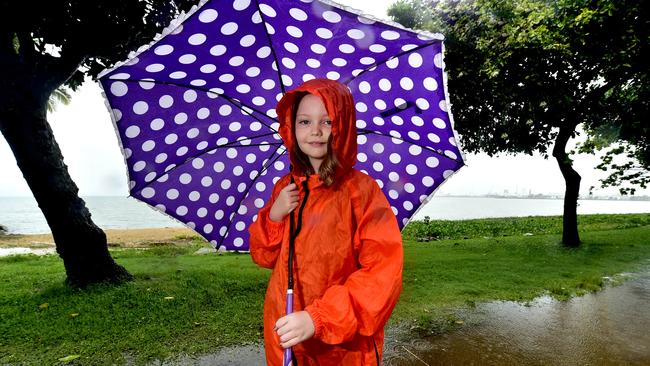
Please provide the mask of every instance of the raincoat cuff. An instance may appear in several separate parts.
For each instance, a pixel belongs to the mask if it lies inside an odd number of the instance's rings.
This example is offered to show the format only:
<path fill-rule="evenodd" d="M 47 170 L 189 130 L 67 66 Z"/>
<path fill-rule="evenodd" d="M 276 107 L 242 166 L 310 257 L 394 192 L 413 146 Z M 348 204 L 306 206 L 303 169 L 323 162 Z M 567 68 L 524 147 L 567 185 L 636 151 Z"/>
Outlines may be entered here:
<path fill-rule="evenodd" d="M 270 238 L 279 238 L 281 239 L 284 227 L 284 220 L 279 222 L 276 222 L 270 219 L 270 218 L 267 213 L 265 225 Z"/>
<path fill-rule="evenodd" d="M 318 339 L 320 336 L 323 328 L 321 316 L 319 311 L 312 305 L 305 307 L 305 310 L 310 316 L 313 322 L 314 326 L 314 333 L 313 338 L 314 338 Z"/>

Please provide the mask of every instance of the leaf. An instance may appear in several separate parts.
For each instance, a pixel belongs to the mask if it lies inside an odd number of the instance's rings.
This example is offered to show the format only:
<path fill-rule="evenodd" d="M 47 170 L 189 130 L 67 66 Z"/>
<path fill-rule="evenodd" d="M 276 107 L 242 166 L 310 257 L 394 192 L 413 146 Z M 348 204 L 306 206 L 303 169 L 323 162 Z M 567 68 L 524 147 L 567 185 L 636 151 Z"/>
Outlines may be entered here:
<path fill-rule="evenodd" d="M 58 359 L 58 361 L 65 362 L 71 361 L 76 359 L 80 357 L 80 355 L 78 354 L 74 355 L 69 355 Z"/>
<path fill-rule="evenodd" d="M 44 303 L 40 305 L 39 306 L 40 309 L 45 309 L 49 308 L 49 303 Z"/>
<path fill-rule="evenodd" d="M 71 318 L 75 318 L 75 317 L 79 316 L 79 313 L 71 313 L 70 316 Z"/>
<path fill-rule="evenodd" d="M 172 296 L 167 296 L 163 298 L 166 300 L 172 300 L 175 298 Z"/>

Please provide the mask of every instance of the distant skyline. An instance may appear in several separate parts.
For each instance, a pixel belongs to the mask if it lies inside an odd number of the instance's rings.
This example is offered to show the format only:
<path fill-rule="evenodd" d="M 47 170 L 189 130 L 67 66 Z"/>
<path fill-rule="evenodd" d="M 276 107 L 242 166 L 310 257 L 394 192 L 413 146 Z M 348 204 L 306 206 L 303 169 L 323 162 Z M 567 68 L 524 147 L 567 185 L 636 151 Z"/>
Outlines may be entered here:
<path fill-rule="evenodd" d="M 88 79 L 73 96 L 69 106 L 59 105 L 54 113 L 49 114 L 48 118 L 71 176 L 79 188 L 81 196 L 128 196 L 126 169 L 113 126 L 98 85 Z M 437 194 L 448 195 L 519 194 L 541 194 L 564 195 L 564 181 L 554 158 L 544 159 L 538 154 L 532 156 L 522 155 L 503 155 L 491 158 L 484 154 L 465 154 L 466 165 L 437 190 Z M 0 167 L 3 177 L 0 181 L 0 196 L 28 196 L 32 195 L 4 138 L 0 142 Z M 574 167 L 582 177 L 580 193 L 587 196 L 590 186 L 595 186 L 594 195 L 618 195 L 618 188 L 600 189 L 598 180 L 606 174 L 594 168 L 600 161 L 596 156 L 580 154 L 574 157 Z M 348 0 L 339 2 L 380 18 L 389 19 L 384 13 L 393 0 L 355 1 Z M 650 195 L 650 189 L 639 190 L 636 195 Z M 569 149 L 575 146 L 575 141 L 571 140 Z"/>

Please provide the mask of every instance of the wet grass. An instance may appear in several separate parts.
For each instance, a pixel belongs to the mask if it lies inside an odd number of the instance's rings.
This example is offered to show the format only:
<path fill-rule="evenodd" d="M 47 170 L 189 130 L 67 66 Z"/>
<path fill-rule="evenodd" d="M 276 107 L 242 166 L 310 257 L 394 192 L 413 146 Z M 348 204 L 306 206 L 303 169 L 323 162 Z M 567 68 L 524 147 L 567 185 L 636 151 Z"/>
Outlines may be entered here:
<path fill-rule="evenodd" d="M 138 364 L 186 353 L 208 353 L 220 347 L 259 341 L 262 336 L 262 320 L 263 298 L 269 271 L 257 268 L 245 254 L 192 255 L 201 246 L 197 243 L 189 246 L 156 246 L 147 250 L 113 250 L 113 257 L 136 277 L 135 281 L 118 287 L 96 286 L 84 291 L 71 290 L 63 285 L 65 272 L 58 256 L 17 256 L 0 259 L 0 364 L 41 365 L 65 364 L 58 359 L 68 356 L 79 356 L 67 364 L 97 365 L 123 364 L 128 357 Z M 454 309 L 492 300 L 530 300 L 542 294 L 549 294 L 561 299 L 599 289 L 604 285 L 603 277 L 638 270 L 650 262 L 650 225 L 637 225 L 645 220 L 644 215 L 592 215 L 609 216 L 610 220 L 596 219 L 592 231 L 582 231 L 583 245 L 577 249 L 565 249 L 559 244 L 560 236 L 556 234 L 526 236 L 522 234 L 494 235 L 484 239 L 484 231 L 469 235 L 469 239 L 452 239 L 427 242 L 405 241 L 404 291 L 389 324 L 429 334 L 444 331 L 461 322 L 455 315 Z M 503 227 L 517 226 L 525 233 L 546 225 L 548 218 L 529 219 L 530 227 L 509 223 L 510 219 L 492 220 Z M 627 224 L 623 216 L 631 217 Z"/>

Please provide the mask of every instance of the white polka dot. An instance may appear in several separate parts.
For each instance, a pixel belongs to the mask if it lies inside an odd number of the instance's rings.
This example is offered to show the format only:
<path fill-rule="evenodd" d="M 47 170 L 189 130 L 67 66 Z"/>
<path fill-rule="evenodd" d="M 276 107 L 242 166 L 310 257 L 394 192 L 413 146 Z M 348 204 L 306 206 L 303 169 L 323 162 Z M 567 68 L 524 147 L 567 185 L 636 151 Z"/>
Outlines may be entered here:
<path fill-rule="evenodd" d="M 399 65 L 399 61 L 398 58 L 390 58 L 386 63 L 387 67 L 392 68 L 390 69 L 394 69 Z"/>
<path fill-rule="evenodd" d="M 377 184 L 380 188 L 381 189 L 383 189 L 384 185 L 384 182 L 382 181 L 383 180 L 377 179 L 375 180 Z M 364 172 L 364 174 L 367 174 L 367 172 Z"/>
<path fill-rule="evenodd" d="M 400 177 L 399 176 L 396 172 L 393 172 L 389 173 L 389 180 L 393 181 L 391 182 L 396 182 L 398 181 Z"/>
<path fill-rule="evenodd" d="M 366 81 L 362 81 L 359 85 L 359 89 L 362 93 L 367 94 L 371 91 L 371 85 Z"/>
<path fill-rule="evenodd" d="M 211 55 L 216 56 L 220 56 L 226 53 L 227 50 L 225 46 L 223 45 L 216 45 L 212 47 L 211 47 L 209 52 L 210 52 Z"/>
<path fill-rule="evenodd" d="M 379 154 L 383 153 L 384 149 L 384 148 L 383 144 L 379 143 L 375 143 L 374 145 L 373 143 L 373 151 L 378 154 Z"/>
<path fill-rule="evenodd" d="M 295 62 L 291 59 L 286 57 L 283 57 L 281 61 L 284 66 L 289 69 L 294 69 L 296 66 Z"/>
<path fill-rule="evenodd" d="M 262 59 L 267 57 L 271 54 L 271 50 L 270 47 L 266 46 L 264 46 L 258 50 L 256 54 L 258 58 L 262 58 Z"/>
<path fill-rule="evenodd" d="M 217 68 L 214 64 L 206 64 L 200 67 L 200 71 L 207 74 L 215 72 Z"/>
<path fill-rule="evenodd" d="M 233 240 L 233 245 L 236 247 L 240 247 L 242 246 L 244 242 L 242 238 L 238 237 Z"/>
<path fill-rule="evenodd" d="M 202 186 L 207 187 L 211 186 L 213 182 L 212 178 L 208 176 L 206 176 L 202 178 L 201 181 Z"/>
<path fill-rule="evenodd" d="M 141 147 L 143 151 L 148 152 L 154 149 L 155 147 L 155 142 L 152 140 L 148 140 L 144 142 Z"/>
<path fill-rule="evenodd" d="M 271 7 L 270 6 L 265 4 L 261 4 L 259 7 L 262 13 L 267 16 L 270 17 L 276 17 L 277 15 L 276 10 Z"/>
<path fill-rule="evenodd" d="M 230 196 L 226 199 L 226 203 L 228 206 L 232 206 L 233 205 L 235 201 L 235 197 L 231 196 Z M 231 215 L 231 219 L 233 215 L 234 217 L 234 211 Z"/>
<path fill-rule="evenodd" d="M 373 163 L 373 169 L 378 172 L 381 172 L 383 169 L 383 165 L 382 163 L 377 161 Z"/>
<path fill-rule="evenodd" d="M 424 125 L 424 121 L 421 117 L 417 116 L 413 116 L 412 118 L 411 116 L 411 122 L 416 126 L 420 127 Z"/>
<path fill-rule="evenodd" d="M 385 122 L 382 117 L 376 116 L 374 117 L 373 118 L 373 123 L 376 125 L 380 126 L 384 125 Z"/>
<path fill-rule="evenodd" d="M 202 119 L 206 119 L 210 114 L 210 110 L 207 108 L 205 107 L 198 110 L 196 116 L 197 114 L 197 118 Z"/>
<path fill-rule="evenodd" d="M 233 22 L 230 22 L 223 25 L 220 30 L 223 35 L 231 35 L 235 33 L 238 29 L 238 27 L 237 23 Z"/>
<path fill-rule="evenodd" d="M 169 75 L 170 78 L 178 80 L 178 79 L 182 79 L 186 77 L 187 75 L 188 74 L 182 71 L 177 71 L 170 74 Z"/>
<path fill-rule="evenodd" d="M 112 83 L 110 88 L 111 92 L 113 95 L 118 97 L 126 95 L 128 91 L 128 87 L 126 83 L 119 81 L 118 82 L 114 82 Z"/>
<path fill-rule="evenodd" d="M 391 189 L 390 191 L 389 189 L 389 197 L 392 199 L 397 199 L 399 196 L 398 192 L 395 190 Z"/>
<path fill-rule="evenodd" d="M 236 87 L 237 92 L 244 94 L 250 92 L 251 88 L 249 85 L 245 84 L 241 84 Z"/>
<path fill-rule="evenodd" d="M 193 128 L 189 130 L 188 131 L 186 135 L 186 136 L 191 139 L 196 138 L 199 134 L 199 129 L 197 128 Z"/>
<path fill-rule="evenodd" d="M 391 88 L 391 84 L 389 80 L 385 78 L 382 78 L 379 82 L 379 88 L 384 91 L 389 91 Z"/>
<path fill-rule="evenodd" d="M 377 109 L 382 110 L 386 109 L 387 107 L 386 103 L 382 100 L 380 99 L 376 99 L 374 103 L 374 105 Z"/>
<path fill-rule="evenodd" d="M 149 107 L 147 103 L 144 101 L 139 101 L 133 104 L 133 112 L 139 115 L 143 115 L 144 114 L 148 111 Z"/>
<path fill-rule="evenodd" d="M 392 153 L 389 157 L 389 159 L 393 164 L 397 164 L 401 161 L 401 157 L 400 155 L 396 153 Z"/>
<path fill-rule="evenodd" d="M 418 68 L 422 65 L 423 61 L 423 60 L 422 56 L 418 53 L 413 53 L 409 55 L 408 60 L 410 66 L 414 68 Z"/>
<path fill-rule="evenodd" d="M 434 143 L 439 143 L 441 141 L 439 136 L 433 133 L 429 133 L 427 136 L 430 141 Z"/>
<path fill-rule="evenodd" d="M 255 42 L 256 39 L 254 35 L 246 35 L 240 39 L 240 45 L 243 47 L 248 47 L 252 46 Z"/>
<path fill-rule="evenodd" d="M 211 224 L 206 224 L 203 228 L 203 230 L 206 234 L 210 234 L 213 230 L 213 225 Z"/>
<path fill-rule="evenodd" d="M 213 170 L 218 173 L 220 173 L 224 171 L 225 167 L 224 163 L 222 162 L 216 162 L 213 166 Z"/>
<path fill-rule="evenodd" d="M 174 122 L 179 125 L 181 125 L 188 121 L 188 117 L 186 113 L 182 112 L 177 114 L 174 117 Z"/>
<path fill-rule="evenodd" d="M 231 159 L 233 159 L 237 157 L 238 153 L 236 149 L 234 148 L 228 148 L 226 151 L 226 156 Z"/>
<path fill-rule="evenodd" d="M 415 175 L 417 172 L 417 166 L 413 164 L 408 164 L 406 167 L 406 172 L 410 175 Z"/>
<path fill-rule="evenodd" d="M 229 189 L 231 186 L 231 181 L 227 179 L 223 179 L 221 182 L 221 188 L 224 189 Z"/>
<path fill-rule="evenodd" d="M 407 45 L 403 45 L 401 48 L 402 51 L 406 52 L 411 50 L 417 48 L 417 45 L 413 44 L 405 44 Z"/>
<path fill-rule="evenodd" d="M 156 84 L 153 82 L 147 80 L 153 80 L 151 79 L 143 79 L 143 81 L 139 81 L 138 83 L 141 88 L 145 90 L 149 90 L 155 87 Z"/>
<path fill-rule="evenodd" d="M 409 193 L 411 193 L 415 192 L 415 186 L 411 183 L 406 183 L 404 186 L 404 190 Z"/>
<path fill-rule="evenodd" d="M 208 83 L 204 80 L 200 79 L 196 79 L 191 81 L 190 80 L 190 85 L 196 86 L 198 87 L 206 85 Z"/>
<path fill-rule="evenodd" d="M 418 156 L 421 153 L 422 149 L 420 146 L 416 145 L 411 145 L 409 148 L 409 153 L 414 156 Z"/>
<path fill-rule="evenodd" d="M 137 126 L 129 126 L 125 131 L 125 136 L 128 138 L 132 138 L 137 137 L 140 133 L 140 128 Z"/>
<path fill-rule="evenodd" d="M 198 217 L 204 218 L 206 216 L 208 212 L 206 208 L 202 207 L 198 209 L 197 212 L 196 211 Z"/>
<path fill-rule="evenodd" d="M 409 201 L 404 201 L 403 206 L 407 211 L 411 211 L 413 208 L 413 204 Z"/>
<path fill-rule="evenodd" d="M 290 76 L 286 75 L 282 75 L 281 80 L 282 78 L 282 81 L 285 86 L 289 86 L 293 85 L 293 81 Z M 278 94 L 281 96 L 281 93 Z"/>
<path fill-rule="evenodd" d="M 192 201 L 195 202 L 199 200 L 200 198 L 200 193 L 197 191 L 193 191 L 189 194 L 188 198 Z"/>
<path fill-rule="evenodd" d="M 313 52 L 319 54 L 323 54 L 326 52 L 326 48 L 323 46 L 319 44 L 315 44 L 314 42 L 310 47 Z"/>
<path fill-rule="evenodd" d="M 182 146 L 176 150 L 176 155 L 180 157 L 181 156 L 185 155 L 189 151 L 188 147 L 184 146 Z"/>
<path fill-rule="evenodd" d="M 250 3 L 250 0 L 235 0 L 233 7 L 235 10 L 240 11 L 244 10 L 249 7 Z"/>
<path fill-rule="evenodd" d="M 429 176 L 426 176 L 422 178 L 422 183 L 427 187 L 431 187 L 434 183 L 434 182 L 433 178 Z"/>
<path fill-rule="evenodd" d="M 218 17 L 218 13 L 216 10 L 212 9 L 209 9 L 202 11 L 200 15 L 199 16 L 199 20 L 204 23 L 209 23 L 214 21 Z"/>
<path fill-rule="evenodd" d="M 319 68 L 321 65 L 320 61 L 317 60 L 312 58 L 310 58 L 306 60 L 306 63 L 309 67 L 314 68 Z"/>
<path fill-rule="evenodd" d="M 418 98 L 416 101 L 416 103 L 417 107 L 423 110 L 425 110 L 429 109 L 430 106 L 428 101 L 426 99 L 422 98 Z"/>
<path fill-rule="evenodd" d="M 256 199 L 255 199 L 254 203 L 255 207 L 260 208 L 264 207 L 264 201 L 262 199 L 258 198 Z"/>
<path fill-rule="evenodd" d="M 144 187 L 146 188 L 142 189 L 141 194 L 143 197 L 148 199 L 153 197 L 155 195 L 155 191 L 153 188 L 149 187 Z"/>
<path fill-rule="evenodd" d="M 244 58 L 241 56 L 235 56 L 229 59 L 229 64 L 234 67 L 236 67 L 241 66 L 244 62 Z"/>
<path fill-rule="evenodd" d="M 396 115 L 391 117 L 391 122 L 395 125 L 396 125 L 400 126 L 404 124 L 404 122 L 402 118 L 400 116 Z"/>
<path fill-rule="evenodd" d="M 436 81 L 435 79 L 431 77 L 428 77 L 423 80 L 423 86 L 428 90 L 433 91 L 437 90 L 438 86 Z"/>
<path fill-rule="evenodd" d="M 395 40 L 399 38 L 400 37 L 399 33 L 394 31 L 388 30 L 381 32 L 381 36 L 383 39 L 390 40 Z"/>
<path fill-rule="evenodd" d="M 449 150 L 445 150 L 444 153 L 445 155 L 454 160 L 458 159 L 457 158 L 457 155 L 453 152 Z"/>
<path fill-rule="evenodd" d="M 177 215 L 182 216 L 186 215 L 188 212 L 188 208 L 185 206 L 179 206 L 175 211 Z"/>
<path fill-rule="evenodd" d="M 444 64 L 443 60 L 443 56 L 442 53 L 439 53 L 434 56 L 434 65 L 439 68 L 443 68 Z"/>
<path fill-rule="evenodd" d="M 308 16 L 307 15 L 303 10 L 296 8 L 291 8 L 289 12 L 291 16 L 292 17 L 297 20 L 299 21 L 303 21 L 307 20 Z"/>
<path fill-rule="evenodd" d="M 199 45 L 203 44 L 206 40 L 207 39 L 206 35 L 199 33 L 198 33 L 191 35 L 188 39 L 188 43 L 192 45 Z"/>
<path fill-rule="evenodd" d="M 177 199 L 179 195 L 179 191 L 175 189 L 171 189 L 166 192 L 166 197 L 169 199 L 173 200 Z"/>
<path fill-rule="evenodd" d="M 220 198 L 218 194 L 216 193 L 211 193 L 208 199 L 210 203 L 214 204 L 218 202 Z M 223 211 L 220 210 L 215 213 L 215 218 L 220 219 L 222 216 L 223 218 Z M 221 211 L 221 217 L 216 217 L 219 216 L 219 211 Z"/>
<path fill-rule="evenodd" d="M 155 159 L 155 162 L 158 164 L 162 163 L 167 160 L 168 157 L 166 153 L 161 153 L 157 155 Z"/>
<path fill-rule="evenodd" d="M 386 51 L 386 47 L 380 44 L 374 44 L 369 47 L 369 48 L 371 52 L 377 53 L 381 53 Z"/>
<path fill-rule="evenodd" d="M 165 143 L 169 145 L 173 144 L 178 140 L 178 136 L 177 135 L 172 133 L 172 134 L 167 135 L 165 138 Z"/>
<path fill-rule="evenodd" d="M 409 91 L 407 90 L 412 90 L 414 85 L 412 80 L 411 79 L 407 77 L 404 77 L 400 79 L 400 85 L 402 88 L 403 89 Z"/>
<path fill-rule="evenodd" d="M 445 170 L 443 173 L 443 178 L 447 179 L 447 178 L 453 174 L 454 174 L 454 171 L 450 170 Z"/>
<path fill-rule="evenodd" d="M 355 51 L 355 47 L 349 44 L 342 44 L 340 45 L 339 46 L 339 50 L 344 53 L 349 54 L 354 53 Z"/>
<path fill-rule="evenodd" d="M 353 29 L 355 28 L 348 30 L 347 33 L 348 37 L 349 37 L 355 40 L 359 40 L 364 38 L 365 37 L 365 33 L 362 31 L 358 29 Z"/>
<path fill-rule="evenodd" d="M 257 182 L 255 186 L 256 190 L 259 192 L 264 192 L 266 188 L 266 186 L 264 182 Z"/>
<path fill-rule="evenodd" d="M 147 72 L 154 73 L 162 71 L 165 67 L 163 64 L 155 63 L 156 64 L 151 64 L 146 67 L 145 69 Z"/>
<path fill-rule="evenodd" d="M 441 100 L 439 103 L 439 107 L 442 111 L 446 112 L 448 111 L 447 106 L 446 100 Z"/>
<path fill-rule="evenodd" d="M 420 138 L 419 134 L 415 131 L 411 131 L 413 130 L 409 131 L 407 133 L 410 139 L 418 141 Z"/>
<path fill-rule="evenodd" d="M 340 78 L 340 74 L 339 73 L 334 71 L 331 71 L 326 74 L 326 77 L 331 80 L 338 80 Z"/>
<path fill-rule="evenodd" d="M 165 95 L 159 98 L 159 103 L 160 107 L 164 108 L 168 108 L 172 106 L 174 101 L 172 97 L 169 95 Z"/>
<path fill-rule="evenodd" d="M 329 39 L 333 37 L 333 33 L 328 29 L 324 28 L 318 28 L 316 31 L 317 36 L 323 39 Z"/>
<path fill-rule="evenodd" d="M 341 17 L 339 14 L 333 11 L 324 11 L 322 15 L 325 20 L 331 23 L 336 23 L 340 22 L 342 18 Z"/>

